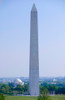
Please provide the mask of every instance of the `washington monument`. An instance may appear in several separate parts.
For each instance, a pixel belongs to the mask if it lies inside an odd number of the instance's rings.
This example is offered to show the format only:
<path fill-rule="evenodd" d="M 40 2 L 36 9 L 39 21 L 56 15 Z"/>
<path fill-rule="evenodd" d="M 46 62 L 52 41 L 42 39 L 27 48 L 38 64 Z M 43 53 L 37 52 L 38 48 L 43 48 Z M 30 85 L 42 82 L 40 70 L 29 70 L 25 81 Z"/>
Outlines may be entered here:
<path fill-rule="evenodd" d="M 37 16 L 38 18 L 37 12 L 37 8 L 36 10 L 35 4 L 34 4 L 31 11 L 31 17 L 30 30 L 30 64 L 29 69 L 30 67 L 29 72 L 29 92 L 31 96 L 38 96 L 39 94 L 39 63 L 38 50 L 38 23 Z"/>

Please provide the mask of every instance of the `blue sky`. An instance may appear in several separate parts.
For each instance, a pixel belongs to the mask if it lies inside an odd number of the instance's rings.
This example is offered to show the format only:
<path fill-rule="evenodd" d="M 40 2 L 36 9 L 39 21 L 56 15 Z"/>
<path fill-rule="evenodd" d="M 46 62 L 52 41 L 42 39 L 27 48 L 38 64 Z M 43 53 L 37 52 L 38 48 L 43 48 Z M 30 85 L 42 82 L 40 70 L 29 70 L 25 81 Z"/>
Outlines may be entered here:
<path fill-rule="evenodd" d="M 53 77 L 54 76 L 65 76 L 65 0 L 1 0 L 0 5 L 0 77 L 13 77 L 18 76 L 18 77 L 22 76 L 26 77 L 29 76 L 29 55 L 30 33 L 30 12 L 33 4 L 34 2 L 36 6 L 38 11 L 38 23 L 39 41 L 39 68 L 40 76 L 44 77 L 45 76 Z"/>

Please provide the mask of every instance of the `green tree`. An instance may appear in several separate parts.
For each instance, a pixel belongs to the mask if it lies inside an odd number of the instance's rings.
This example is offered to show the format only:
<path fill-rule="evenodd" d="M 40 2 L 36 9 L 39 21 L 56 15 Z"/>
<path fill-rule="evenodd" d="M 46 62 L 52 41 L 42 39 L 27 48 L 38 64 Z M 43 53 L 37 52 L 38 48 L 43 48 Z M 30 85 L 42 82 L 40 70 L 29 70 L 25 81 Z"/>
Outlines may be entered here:
<path fill-rule="evenodd" d="M 47 89 L 45 87 L 42 92 L 38 98 L 38 100 L 50 100 L 49 94 Z"/>
<path fill-rule="evenodd" d="M 2 95 L 4 94 L 0 94 L 0 100 L 5 100 L 4 96 Z"/>

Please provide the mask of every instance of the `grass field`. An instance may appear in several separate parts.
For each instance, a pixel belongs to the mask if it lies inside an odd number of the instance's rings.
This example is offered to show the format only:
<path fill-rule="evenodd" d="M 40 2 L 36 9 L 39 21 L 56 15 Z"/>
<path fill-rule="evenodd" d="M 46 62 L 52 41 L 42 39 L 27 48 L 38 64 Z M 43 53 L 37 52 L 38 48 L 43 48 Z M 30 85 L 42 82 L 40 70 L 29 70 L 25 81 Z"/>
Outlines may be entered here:
<path fill-rule="evenodd" d="M 37 100 L 37 97 L 25 96 L 7 96 L 6 95 L 5 100 Z"/>
<path fill-rule="evenodd" d="M 37 97 L 33 97 L 27 96 L 23 97 L 25 96 L 7 96 L 6 95 L 5 100 L 37 100 Z M 51 100 L 65 100 L 65 96 L 63 95 L 60 95 L 56 96 L 51 96 Z"/>

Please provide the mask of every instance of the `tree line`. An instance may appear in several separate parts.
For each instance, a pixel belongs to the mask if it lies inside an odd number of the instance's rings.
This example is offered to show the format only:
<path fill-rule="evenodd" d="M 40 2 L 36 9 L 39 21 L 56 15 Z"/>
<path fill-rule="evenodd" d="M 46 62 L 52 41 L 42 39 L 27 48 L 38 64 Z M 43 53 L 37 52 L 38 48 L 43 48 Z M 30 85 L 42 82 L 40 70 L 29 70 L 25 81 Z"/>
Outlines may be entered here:
<path fill-rule="evenodd" d="M 19 94 L 28 94 L 29 92 L 29 83 L 22 85 L 24 86 L 18 85 L 15 87 L 14 88 L 14 83 L 5 84 L 1 83 L 0 84 L 0 94 L 13 95 L 14 93 Z M 61 86 L 49 84 L 42 82 L 44 83 L 40 84 L 40 95 L 43 91 L 44 86 L 49 92 L 50 93 L 61 94 L 65 94 L 65 86 L 63 85 L 59 85 Z"/>

